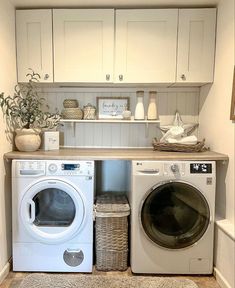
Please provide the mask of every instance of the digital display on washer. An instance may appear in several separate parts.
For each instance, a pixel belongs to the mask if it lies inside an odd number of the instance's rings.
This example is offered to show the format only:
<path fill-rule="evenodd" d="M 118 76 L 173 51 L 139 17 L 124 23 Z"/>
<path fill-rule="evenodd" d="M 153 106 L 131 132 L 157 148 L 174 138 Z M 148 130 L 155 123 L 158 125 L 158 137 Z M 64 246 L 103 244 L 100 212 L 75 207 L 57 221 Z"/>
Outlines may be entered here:
<path fill-rule="evenodd" d="M 67 163 L 69 164 L 62 164 L 62 170 L 78 170 L 80 166 L 80 164 L 71 164 Z"/>
<path fill-rule="evenodd" d="M 190 173 L 195 174 L 203 174 L 212 173 L 212 164 L 206 163 L 191 163 L 190 166 Z"/>

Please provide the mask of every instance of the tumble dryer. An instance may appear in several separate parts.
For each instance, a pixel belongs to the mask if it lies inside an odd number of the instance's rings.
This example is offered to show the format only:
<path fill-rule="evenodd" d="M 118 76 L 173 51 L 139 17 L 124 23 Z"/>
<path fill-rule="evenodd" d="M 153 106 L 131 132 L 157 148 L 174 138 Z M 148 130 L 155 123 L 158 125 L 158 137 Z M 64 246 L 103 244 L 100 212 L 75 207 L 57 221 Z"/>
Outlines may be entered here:
<path fill-rule="evenodd" d="M 129 196 L 129 200 L 131 208 L 131 231 L 130 252 L 131 268 L 134 273 L 184 274 L 211 274 L 213 266 L 213 240 L 214 222 L 216 171 L 215 162 L 210 161 L 132 161 L 132 186 Z"/>
<path fill-rule="evenodd" d="M 63 272 L 91 272 L 93 263 L 92 259 L 93 247 L 93 213 L 94 191 L 94 161 L 80 161 L 23 160 L 13 160 L 12 165 L 12 196 L 13 218 L 13 271 L 40 271 Z"/>

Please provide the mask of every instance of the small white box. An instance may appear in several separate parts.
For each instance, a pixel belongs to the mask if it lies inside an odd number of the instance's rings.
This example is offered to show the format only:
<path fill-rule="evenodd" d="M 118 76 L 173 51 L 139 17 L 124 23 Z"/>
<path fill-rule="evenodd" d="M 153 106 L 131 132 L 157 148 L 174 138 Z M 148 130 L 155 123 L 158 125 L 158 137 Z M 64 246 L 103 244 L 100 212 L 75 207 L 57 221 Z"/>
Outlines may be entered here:
<path fill-rule="evenodd" d="M 42 146 L 41 146 L 43 150 L 58 150 L 59 148 L 59 131 L 44 131 L 42 135 Z"/>

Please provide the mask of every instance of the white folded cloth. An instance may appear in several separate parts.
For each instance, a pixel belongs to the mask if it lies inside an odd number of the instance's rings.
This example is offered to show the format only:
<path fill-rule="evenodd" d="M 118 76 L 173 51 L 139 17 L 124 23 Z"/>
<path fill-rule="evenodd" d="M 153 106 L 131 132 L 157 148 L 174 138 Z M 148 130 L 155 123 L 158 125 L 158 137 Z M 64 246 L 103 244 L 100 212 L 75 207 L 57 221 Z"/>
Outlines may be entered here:
<path fill-rule="evenodd" d="M 187 136 L 180 139 L 170 138 L 167 139 L 167 142 L 170 143 L 177 143 L 186 144 L 193 145 L 197 143 L 197 141 L 198 141 L 196 136 L 192 135 L 193 136 Z"/>
<path fill-rule="evenodd" d="M 182 127 L 178 126 L 174 126 L 170 128 L 163 136 L 160 140 L 160 142 L 169 142 L 167 141 L 169 138 L 174 139 L 180 139 L 184 132 L 184 129 Z"/>

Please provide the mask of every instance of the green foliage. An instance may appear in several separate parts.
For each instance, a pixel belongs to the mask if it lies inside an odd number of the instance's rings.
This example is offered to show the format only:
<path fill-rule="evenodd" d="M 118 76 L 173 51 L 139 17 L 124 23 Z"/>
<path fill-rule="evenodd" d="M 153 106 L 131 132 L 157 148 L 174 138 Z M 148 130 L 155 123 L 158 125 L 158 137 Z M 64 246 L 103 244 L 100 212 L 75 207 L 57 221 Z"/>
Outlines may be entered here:
<path fill-rule="evenodd" d="M 19 128 L 52 128 L 58 126 L 60 118 L 59 112 L 53 113 L 48 112 L 43 110 L 48 110 L 49 106 L 45 104 L 45 99 L 40 97 L 37 92 L 35 85 L 40 80 L 40 75 L 33 71 L 26 76 L 29 77 L 29 82 L 24 84 L 17 84 L 15 87 L 15 92 L 13 96 L 5 96 L 4 93 L 0 93 L 0 105 L 2 109 L 4 114 L 10 121 L 14 129 Z"/>

